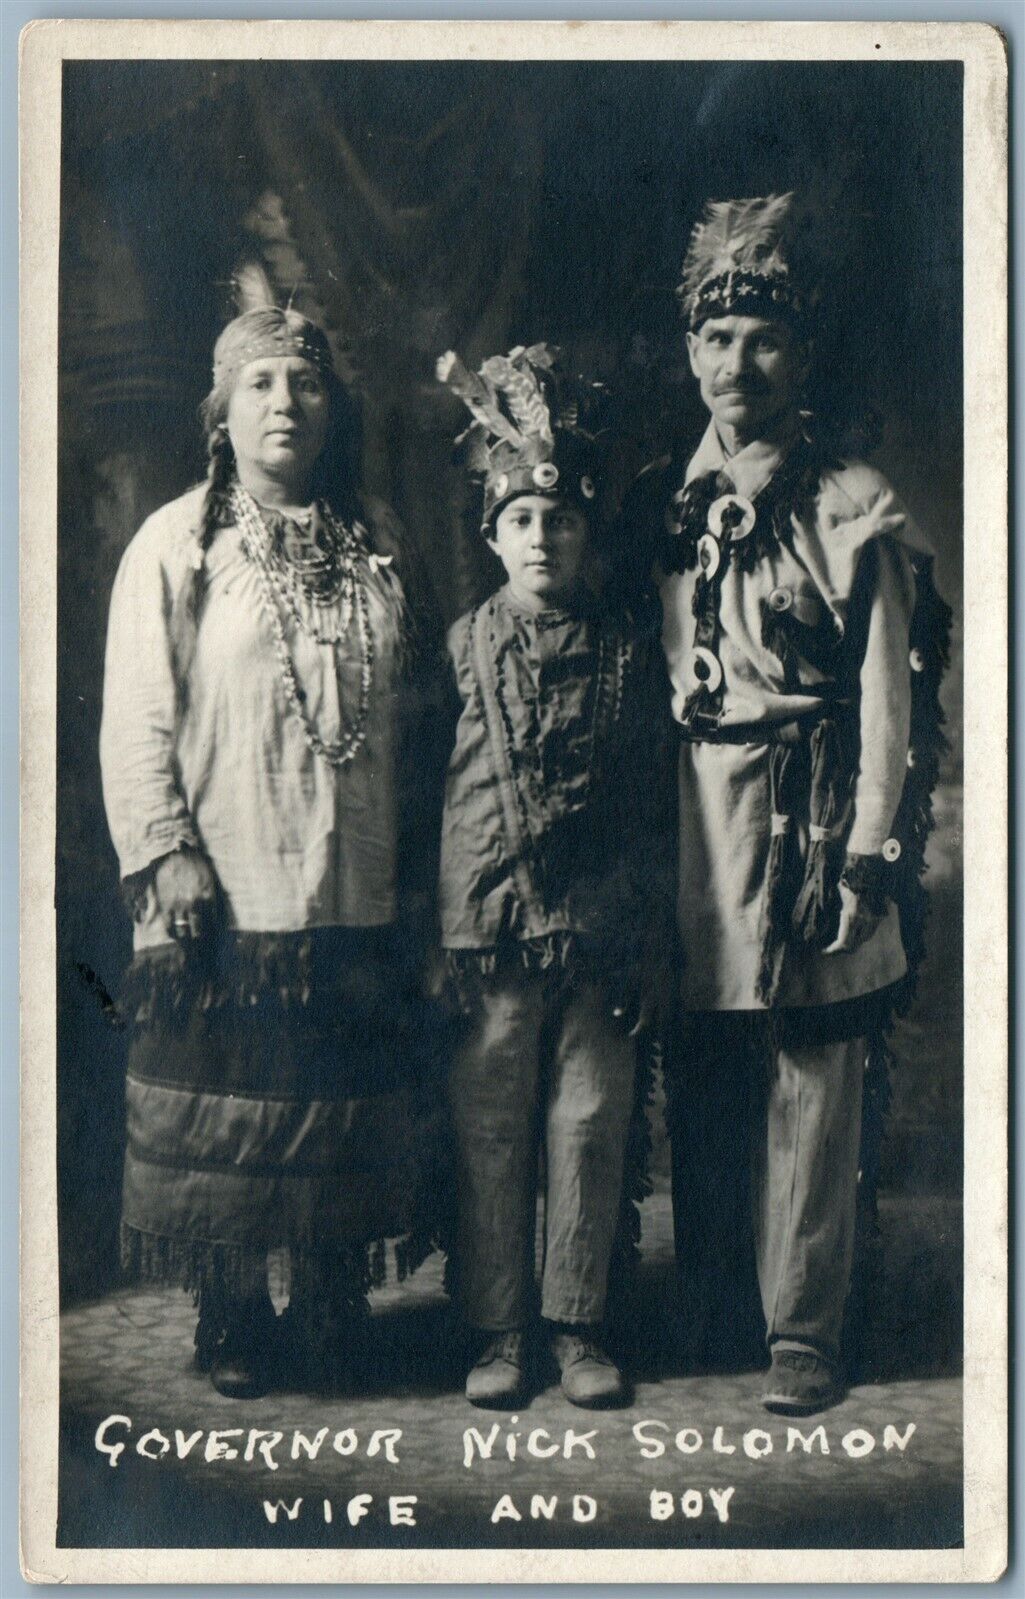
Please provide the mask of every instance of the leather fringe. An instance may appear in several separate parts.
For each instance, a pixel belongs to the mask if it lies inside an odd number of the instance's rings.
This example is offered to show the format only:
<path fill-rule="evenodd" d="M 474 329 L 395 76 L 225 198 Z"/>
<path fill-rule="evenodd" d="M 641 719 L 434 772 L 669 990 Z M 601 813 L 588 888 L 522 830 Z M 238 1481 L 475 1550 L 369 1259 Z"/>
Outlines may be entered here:
<path fill-rule="evenodd" d="M 179 1287 L 197 1297 L 203 1292 L 223 1291 L 233 1298 L 247 1298 L 266 1272 L 267 1252 L 218 1242 L 168 1237 L 141 1232 L 123 1221 L 121 1228 L 121 1264 L 124 1275 L 135 1282 Z M 415 1271 L 435 1246 L 423 1236 L 411 1233 L 395 1239 L 376 1239 L 354 1249 L 338 1246 L 338 1256 L 359 1265 L 352 1278 L 362 1292 L 381 1287 L 389 1280 L 401 1283 Z M 324 1271 L 325 1244 L 288 1244 L 291 1277 L 316 1280 Z"/>
<path fill-rule="evenodd" d="M 292 1021 L 324 1006 L 351 1019 L 391 1017 L 404 993 L 405 975 L 399 962 L 391 958 L 386 931 L 381 938 L 373 928 L 366 937 L 337 938 L 338 929 L 315 929 L 307 932 L 273 933 L 228 932 L 194 946 L 166 945 L 136 954 L 124 978 L 121 1001 L 126 1017 L 138 1027 L 186 1027 L 198 1013 L 221 1014 L 263 1026 Z"/>
<path fill-rule="evenodd" d="M 837 934 L 840 908 L 838 886 L 844 858 L 839 832 L 848 807 L 853 768 L 853 756 L 845 756 L 837 724 L 832 718 L 824 718 L 813 730 L 810 742 L 810 767 L 809 823 L 829 836 L 812 838 L 809 844 L 803 880 L 793 911 L 792 927 L 803 944 L 822 950 Z"/>
<path fill-rule="evenodd" d="M 759 928 L 760 956 L 756 988 L 757 997 L 768 1008 L 774 1004 L 781 983 L 787 938 L 793 912 L 803 882 L 804 866 L 795 822 L 808 781 L 808 750 L 805 744 L 773 744 L 768 755 L 772 811 L 781 821 L 770 840 Z"/>
<path fill-rule="evenodd" d="M 938 689 L 949 660 L 952 611 L 935 589 L 932 560 L 921 556 L 915 560 L 917 598 L 911 626 L 912 689 L 909 749 L 911 762 L 892 832 L 902 843 L 902 855 L 891 870 L 891 893 L 899 908 L 901 932 L 909 967 L 908 1003 L 913 996 L 925 942 L 925 930 L 928 913 L 928 893 L 923 882 L 927 844 L 934 824 L 932 798 L 943 755 L 948 747 Z"/>
<path fill-rule="evenodd" d="M 459 1013 L 468 1014 L 474 1009 L 480 982 L 493 978 L 499 971 L 512 969 L 571 984 L 575 978 L 594 975 L 590 949 L 576 932 L 560 931 L 525 940 L 509 940 L 502 945 L 478 949 L 448 949 L 444 951 L 445 971 L 449 995 Z"/>

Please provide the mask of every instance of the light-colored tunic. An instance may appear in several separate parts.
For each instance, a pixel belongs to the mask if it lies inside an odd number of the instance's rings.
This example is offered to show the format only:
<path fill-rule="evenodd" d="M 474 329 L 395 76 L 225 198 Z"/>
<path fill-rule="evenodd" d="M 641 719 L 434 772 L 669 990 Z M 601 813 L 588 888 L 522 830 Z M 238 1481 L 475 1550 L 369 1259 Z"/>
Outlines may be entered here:
<path fill-rule="evenodd" d="M 876 855 L 889 836 L 906 775 L 910 710 L 909 626 L 916 593 L 909 552 L 928 548 L 884 476 L 860 461 L 825 470 L 810 515 L 792 516 L 790 548 L 781 544 L 746 573 L 732 561 L 722 583 L 716 651 L 724 669 L 721 727 L 784 724 L 827 705 L 841 675 L 860 682 L 860 757 L 846 835 L 846 849 L 857 854 Z M 684 949 L 683 1001 L 690 1010 L 761 1009 L 756 987 L 761 945 L 759 927 L 772 824 L 768 743 L 682 742 L 679 760 L 680 838 L 679 922 Z M 854 953 L 827 956 L 807 947 L 788 954 L 777 1000 L 783 1006 L 818 1006 L 865 996 L 899 979 L 906 969 L 896 907 L 892 905 L 872 937 Z M 662 576 L 663 635 L 676 719 L 697 682 L 690 669 L 696 626 L 692 602 L 701 568 Z M 835 633 L 839 648 L 826 673 L 798 650 L 801 693 L 786 692 L 781 660 L 763 641 L 765 606 L 780 591 L 796 622 Z M 712 423 L 687 468 L 686 483 L 711 471 L 727 476 L 739 494 L 752 501 L 782 464 L 787 447 L 759 441 L 727 460 Z M 864 582 L 869 590 L 857 598 L 868 617 L 860 663 L 843 650 L 855 588 Z"/>
<path fill-rule="evenodd" d="M 224 895 L 229 924 L 245 931 L 287 931 L 326 926 L 375 926 L 391 922 L 396 913 L 395 681 L 402 589 L 387 559 L 366 552 L 360 559 L 373 643 L 373 677 L 365 744 L 348 764 L 334 768 L 308 747 L 300 719 L 287 697 L 271 625 L 262 608 L 259 575 L 242 551 L 237 527 L 220 528 L 204 557 L 196 538 L 204 495 L 202 485 L 154 513 L 135 536 L 123 557 L 111 600 L 101 744 L 104 798 L 123 877 L 131 877 L 183 843 L 200 847 L 210 859 Z M 336 741 L 351 723 L 360 702 L 361 659 L 355 618 L 339 646 L 314 642 L 289 616 L 285 622 L 288 650 L 304 692 L 306 715 L 325 743 Z M 151 887 L 134 930 L 137 950 L 168 940 Z"/>

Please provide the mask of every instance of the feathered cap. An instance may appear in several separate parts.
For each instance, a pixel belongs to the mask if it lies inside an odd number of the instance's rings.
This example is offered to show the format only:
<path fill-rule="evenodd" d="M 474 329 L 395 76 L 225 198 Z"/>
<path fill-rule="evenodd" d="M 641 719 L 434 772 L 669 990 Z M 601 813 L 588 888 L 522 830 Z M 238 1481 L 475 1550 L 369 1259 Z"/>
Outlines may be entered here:
<path fill-rule="evenodd" d="M 437 378 L 459 396 L 474 419 L 457 441 L 469 470 L 483 479 L 484 495 L 482 530 L 488 532 L 498 511 L 517 495 L 536 493 L 564 495 L 589 509 L 595 500 L 602 453 L 600 420 L 609 396 L 604 385 L 569 380 L 558 368 L 559 349 L 542 343 L 486 359 L 477 374 L 471 373 L 452 350 L 437 360 Z"/>
<path fill-rule="evenodd" d="M 693 229 L 677 292 L 691 331 L 713 316 L 746 315 L 786 320 L 805 327 L 817 301 L 816 289 L 799 266 L 799 224 L 794 193 L 745 199 L 708 202 L 702 219 Z"/>

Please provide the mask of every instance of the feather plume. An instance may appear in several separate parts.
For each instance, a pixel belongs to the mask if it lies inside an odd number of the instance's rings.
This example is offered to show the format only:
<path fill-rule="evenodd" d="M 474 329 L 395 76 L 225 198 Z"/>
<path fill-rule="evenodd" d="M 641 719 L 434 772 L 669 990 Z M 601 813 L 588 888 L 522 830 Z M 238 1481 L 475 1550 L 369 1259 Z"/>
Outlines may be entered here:
<path fill-rule="evenodd" d="M 717 276 L 732 271 L 744 271 L 766 276 L 787 276 L 790 269 L 785 254 L 793 211 L 794 195 L 790 193 L 738 200 L 708 202 L 703 219 L 693 228 L 683 269 L 682 290 L 687 297 L 695 295 L 704 283 Z"/>
<path fill-rule="evenodd" d="M 486 358 L 477 374 L 470 372 L 456 353 L 448 350 L 436 363 L 437 380 L 460 397 L 474 420 L 456 441 L 464 466 L 488 480 L 549 461 L 570 438 L 579 445 L 593 446 L 604 429 L 602 416 L 607 409 L 608 392 L 601 383 L 585 384 L 583 378 L 572 379 L 558 371 L 559 350 L 554 346 L 541 342 L 529 347 L 517 346 L 506 354 Z M 576 477 L 586 476 L 589 468 L 577 464 Z"/>
<path fill-rule="evenodd" d="M 486 360 L 481 369 L 482 375 L 504 398 L 515 422 L 523 435 L 535 437 L 548 444 L 553 442 L 552 426 L 547 404 L 530 362 L 525 358 L 526 352 L 522 352 L 517 360 L 506 356 L 496 356 Z"/>
<path fill-rule="evenodd" d="M 274 290 L 263 264 L 255 260 L 249 260 L 237 267 L 233 275 L 232 284 L 233 294 L 240 315 L 254 310 L 275 307 L 277 302 Z"/>
<path fill-rule="evenodd" d="M 494 389 L 484 376 L 470 372 L 455 352 L 449 350 L 436 362 L 436 374 L 439 381 L 451 389 L 464 403 L 480 426 L 499 439 L 503 439 L 518 448 L 524 444 L 522 436 L 500 410 Z"/>

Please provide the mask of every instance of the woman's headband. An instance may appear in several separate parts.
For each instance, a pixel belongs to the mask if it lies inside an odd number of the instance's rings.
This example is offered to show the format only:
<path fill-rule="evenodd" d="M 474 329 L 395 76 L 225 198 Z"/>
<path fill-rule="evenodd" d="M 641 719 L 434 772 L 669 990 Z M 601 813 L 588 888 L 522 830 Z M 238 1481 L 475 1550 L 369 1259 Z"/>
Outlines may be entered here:
<path fill-rule="evenodd" d="M 274 307 L 266 307 L 248 311 L 237 317 L 224 328 L 215 345 L 213 360 L 213 382 L 216 389 L 248 363 L 260 359 L 294 356 L 307 361 L 322 375 L 334 375 L 333 357 L 327 338 L 320 328 L 297 312 Z"/>

